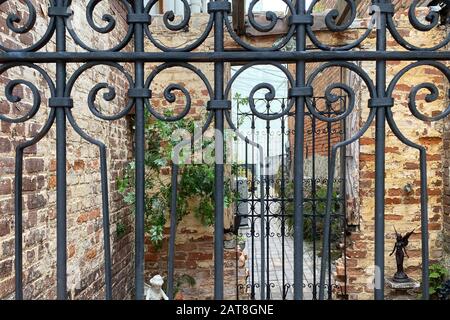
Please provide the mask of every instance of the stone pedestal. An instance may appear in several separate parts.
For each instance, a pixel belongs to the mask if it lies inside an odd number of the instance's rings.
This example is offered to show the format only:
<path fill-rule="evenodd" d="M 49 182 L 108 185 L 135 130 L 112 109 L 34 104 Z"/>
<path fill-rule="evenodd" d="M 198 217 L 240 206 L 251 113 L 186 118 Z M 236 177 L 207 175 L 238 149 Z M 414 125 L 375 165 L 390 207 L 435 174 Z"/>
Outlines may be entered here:
<path fill-rule="evenodd" d="M 413 291 L 420 288 L 420 283 L 411 279 L 410 281 L 401 283 L 396 282 L 391 278 L 386 278 L 385 280 L 387 288 L 389 289 L 389 298 L 387 299 L 394 300 L 417 300 L 417 294 Z"/>

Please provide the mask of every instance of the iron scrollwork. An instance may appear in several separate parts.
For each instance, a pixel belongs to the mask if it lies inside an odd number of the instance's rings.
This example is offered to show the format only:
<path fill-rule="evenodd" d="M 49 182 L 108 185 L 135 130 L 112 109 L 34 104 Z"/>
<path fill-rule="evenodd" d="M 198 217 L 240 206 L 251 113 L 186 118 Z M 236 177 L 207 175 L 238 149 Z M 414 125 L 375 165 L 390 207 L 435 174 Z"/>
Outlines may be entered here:
<path fill-rule="evenodd" d="M 400 141 L 420 151 L 422 191 L 421 195 L 423 256 L 424 262 L 428 261 L 426 191 L 426 149 L 406 137 L 397 126 L 392 109 L 396 107 L 394 97 L 395 87 L 408 72 L 419 67 L 434 67 L 450 82 L 449 67 L 440 61 L 450 61 L 450 54 L 442 49 L 450 43 L 450 35 L 448 31 L 439 42 L 428 47 L 419 47 L 407 41 L 395 24 L 393 3 L 388 0 L 373 0 L 368 10 L 372 19 L 379 18 L 375 28 L 371 24 L 351 43 L 336 47 L 322 42 L 313 29 L 316 8 L 321 0 L 314 0 L 308 9 L 302 1 L 283 0 L 290 17 L 286 34 L 273 47 L 261 48 L 248 43 L 235 33 L 231 16 L 231 2 L 224 0 L 210 1 L 208 7 L 209 20 L 197 39 L 181 47 L 170 47 L 156 39 L 151 27 L 154 17 L 149 13 L 161 0 L 151 0 L 145 7 L 143 1 L 119 0 L 127 16 L 125 23 L 128 28 L 118 43 L 107 49 L 96 48 L 84 42 L 72 26 L 74 1 L 68 0 L 49 0 L 46 17 L 48 21 L 44 34 L 31 44 L 22 48 L 11 48 L 7 41 L 0 39 L 0 75 L 15 67 L 31 68 L 43 77 L 51 93 L 49 104 L 51 109 L 43 127 L 34 138 L 17 147 L 16 208 L 16 297 L 22 298 L 22 227 L 21 182 L 23 149 L 42 140 L 54 123 L 59 110 L 63 109 L 65 117 L 80 136 L 101 149 L 104 225 L 107 236 L 109 231 L 109 219 L 106 161 L 106 145 L 90 136 L 77 124 L 73 115 L 79 107 L 79 103 L 71 101 L 76 82 L 85 71 L 97 66 L 106 66 L 114 69 L 125 77 L 129 85 L 128 100 L 121 111 L 113 115 L 105 115 L 99 110 L 97 97 L 104 89 L 103 99 L 108 103 L 117 97 L 116 89 L 109 83 L 96 83 L 89 92 L 87 104 L 93 115 L 101 120 L 112 121 L 128 115 L 135 106 L 145 106 L 152 116 L 163 121 L 179 121 L 191 113 L 191 100 L 189 90 L 177 83 L 169 84 L 162 93 L 165 100 L 170 103 L 176 100 L 175 90 L 181 92 L 185 98 L 185 106 L 180 114 L 168 117 L 155 110 L 151 103 L 151 87 L 158 75 L 165 70 L 178 67 L 196 74 L 207 88 L 209 99 L 217 106 L 209 110 L 204 130 L 216 119 L 224 120 L 218 129 L 223 131 L 225 122 L 236 131 L 239 138 L 249 143 L 260 152 L 262 147 L 240 132 L 233 121 L 232 112 L 221 101 L 228 101 L 232 85 L 242 72 L 256 65 L 269 64 L 279 69 L 286 77 L 291 94 L 281 112 L 269 116 L 258 111 L 255 102 L 256 91 L 267 90 L 266 101 L 273 101 L 278 94 L 271 83 L 261 83 L 255 86 L 249 97 L 251 113 L 262 120 L 275 121 L 290 115 L 294 109 L 306 108 L 312 118 L 328 123 L 346 120 L 356 109 L 355 90 L 346 83 L 333 83 L 328 86 L 324 95 L 329 104 L 338 102 L 337 90 L 347 95 L 345 111 L 332 118 L 319 113 L 312 102 L 314 80 L 329 68 L 338 67 L 346 69 L 360 77 L 365 84 L 370 96 L 369 105 L 370 111 L 366 121 L 354 136 L 333 146 L 328 171 L 324 242 L 324 251 L 328 248 L 334 176 L 338 150 L 360 139 L 384 110 L 386 122 Z M 28 121 L 36 116 L 43 103 L 40 91 L 29 79 L 14 79 L 5 84 L 5 99 L 12 104 L 19 102 L 22 98 L 14 94 L 14 89 L 22 85 L 30 90 L 33 100 L 31 107 L 25 115 L 14 119 L 0 113 L 0 121 L 16 123 Z M 426 116 L 418 110 L 417 101 L 420 92 L 429 91 L 424 100 L 428 103 L 438 100 L 441 95 L 437 86 L 432 83 L 416 84 L 410 91 L 408 106 L 412 116 L 426 122 L 442 120 L 450 115 L 450 105 L 437 116 Z M 15 36 L 33 32 L 40 17 L 32 0 L 24 0 L 21 4 L 27 11 L 27 18 L 23 21 L 18 12 L 6 14 L 6 27 Z M 118 29 L 116 18 L 111 14 L 105 13 L 100 17 L 105 25 L 98 25 L 94 17 L 103 0 L 88 0 L 84 15 L 90 28 L 96 33 L 107 35 Z M 344 22 L 338 23 L 339 12 L 333 9 L 325 15 L 325 24 L 329 32 L 338 33 L 348 32 L 357 19 L 358 7 L 355 0 L 344 0 L 349 10 Z M 396 60 L 416 61 L 399 71 L 386 89 L 386 55 L 388 51 L 386 38 L 388 31 L 405 52 L 396 52 Z M 357 55 L 352 50 L 360 47 L 372 33 L 376 33 L 377 49 L 366 59 L 377 63 L 377 79 L 373 79 L 355 62 Z M 440 14 L 431 10 L 422 21 L 416 16 L 420 1 L 413 0 L 408 11 L 409 22 L 415 31 L 427 33 L 438 27 Z M 188 0 L 179 0 L 183 7 L 183 17 L 178 23 L 174 11 L 165 12 L 160 18 L 168 32 L 179 32 L 188 28 L 192 20 L 192 14 Z M 260 0 L 252 0 L 247 13 L 249 26 L 262 33 L 270 33 L 277 25 L 279 18 L 274 12 L 266 12 L 266 23 L 259 23 L 255 16 L 255 7 Z M 224 74 L 217 74 L 224 62 L 243 61 L 245 66 L 225 84 Z M 215 76 L 224 86 L 210 84 L 210 79 L 193 62 L 215 62 Z M 265 238 L 289 235 L 286 231 L 277 233 L 263 228 L 257 231 L 254 226 L 245 236 Z M 193 52 L 202 47 L 214 29 L 215 52 Z M 233 54 L 224 51 L 224 38 L 231 38 L 242 50 Z M 49 73 L 40 63 L 55 63 L 59 71 L 58 81 L 53 81 Z M 326 62 L 314 70 L 307 79 L 300 71 L 305 69 L 306 62 Z M 67 63 L 83 63 L 69 77 L 62 79 L 61 70 L 67 71 Z M 105 235 L 105 269 L 111 269 L 109 241 Z M 323 254 L 320 291 L 326 287 L 324 276 L 328 256 Z M 66 50 L 66 34 L 76 47 L 87 52 L 70 52 Z M 251 211 L 256 220 L 275 219 L 258 212 L 253 202 Z M 146 78 L 144 67 L 147 62 L 161 62 Z M 40 52 L 55 38 L 58 52 Z M 125 61 L 135 63 L 134 77 L 124 68 Z M 305 49 L 307 41 L 312 43 L 318 55 L 308 54 Z M 264 291 L 273 288 L 263 281 L 252 286 Z M 282 52 L 294 38 L 297 47 L 291 52 Z M 281 63 L 297 63 L 296 75 Z M 293 279 L 297 286 L 289 284 L 285 289 L 301 288 L 302 279 Z M 143 242 L 141 237 L 136 244 L 137 251 L 143 250 Z M 223 279 L 217 279 L 218 292 L 223 291 Z M 261 176 L 255 183 L 264 190 L 264 180 Z M 426 289 L 428 270 L 424 267 L 423 278 Z M 13 3 L 8 0 L 0 0 L 0 7 Z M 251 60 L 255 52 L 260 56 L 257 62 Z M 132 44 L 136 47 L 134 51 L 125 50 Z M 263 191 L 260 207 L 265 208 Z M 45 55 L 55 54 L 49 62 Z M 301 228 L 295 228 L 294 233 L 302 233 Z M 274 215 L 270 206 L 267 215 Z M 107 290 L 107 297 L 111 298 L 111 290 Z M 151 53 L 144 49 L 150 45 Z M 143 280 L 140 273 L 136 281 Z M 109 278 L 106 286 L 112 286 Z M 382 180 L 378 174 L 376 181 Z M 11 63 L 12 58 L 19 62 Z M 64 187 L 57 192 L 66 191 Z"/>
<path fill-rule="evenodd" d="M 8 29 L 15 34 L 20 35 L 31 32 L 36 25 L 37 15 L 36 7 L 31 0 L 24 0 L 28 14 L 26 21 L 23 21 L 18 12 L 11 12 L 7 14 L 6 23 Z M 49 42 L 53 35 L 56 27 L 55 22 L 55 16 L 49 16 L 49 21 L 45 32 L 38 41 L 24 48 L 11 48 L 4 43 L 0 42 L 0 51 L 11 52 L 32 52 L 40 50 Z M 6 0 L 0 0 L 0 6 L 5 6 L 8 4 L 13 5 L 14 1 Z M 50 3 L 51 7 L 56 5 L 56 1 L 52 0 Z M 16 3 L 16 9 L 19 4 Z"/>
<path fill-rule="evenodd" d="M 394 14 L 393 9 L 387 16 L 387 27 L 391 34 L 398 44 L 408 50 L 415 51 L 435 51 L 443 48 L 449 44 L 450 40 L 450 31 L 447 30 L 446 34 L 440 42 L 429 47 L 418 46 L 405 39 L 399 31 L 394 20 Z M 420 2 L 419 0 L 413 0 L 413 1 L 409 8 L 408 12 L 408 16 L 411 26 L 416 30 L 425 33 L 437 28 L 439 24 L 440 17 L 438 12 L 431 10 L 425 17 L 424 22 L 420 21 L 417 15 L 417 10 L 419 6 Z"/>

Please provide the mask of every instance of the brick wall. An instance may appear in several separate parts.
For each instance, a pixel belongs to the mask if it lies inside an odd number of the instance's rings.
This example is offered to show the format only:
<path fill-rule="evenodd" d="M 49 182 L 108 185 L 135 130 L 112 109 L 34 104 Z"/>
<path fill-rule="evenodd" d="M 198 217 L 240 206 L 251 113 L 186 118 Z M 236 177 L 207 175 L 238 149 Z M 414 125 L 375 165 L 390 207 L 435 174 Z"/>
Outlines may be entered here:
<path fill-rule="evenodd" d="M 420 100 L 420 110 L 428 115 L 437 114 L 445 108 L 444 87 L 446 81 L 442 74 L 433 68 L 423 67 L 414 70 L 401 80 L 394 93 L 396 103 L 393 109 L 395 119 L 402 132 L 411 140 L 427 148 L 428 158 L 428 185 L 430 248 L 430 258 L 432 262 L 442 260 L 442 230 L 443 164 L 444 146 L 442 137 L 443 123 L 424 123 L 412 117 L 407 106 L 410 91 L 414 85 L 431 81 L 437 85 L 441 93 L 441 99 L 435 103 L 427 104 Z M 386 277 L 395 274 L 395 259 L 388 256 L 392 249 L 395 241 L 394 225 L 400 232 L 404 233 L 420 226 L 420 186 L 418 152 L 405 146 L 388 130 L 386 142 L 386 225 Z M 347 261 L 349 280 L 350 299 L 371 299 L 374 292 L 368 283 L 373 275 L 374 251 L 374 195 L 375 131 L 373 125 L 360 141 L 359 168 L 359 184 L 360 230 L 352 234 L 347 254 Z M 444 33 L 439 30 L 428 33 L 426 37 L 421 33 L 411 29 L 406 12 L 401 11 L 395 15 L 400 33 L 408 40 L 419 46 L 430 46 L 430 41 L 439 42 Z M 410 243 L 409 254 L 411 258 L 405 261 L 406 272 L 412 277 L 420 281 L 421 273 L 421 236 L 419 228 Z M 409 63 L 388 62 L 388 82 L 400 70 Z M 374 63 L 364 62 L 360 66 L 374 79 L 375 73 Z M 368 41 L 364 42 L 360 50 L 375 50 L 374 38 L 370 37 Z M 361 124 L 366 120 L 369 111 L 365 104 L 361 104 Z M 389 50 L 401 50 L 392 38 L 388 38 Z M 410 183 L 413 187 L 413 194 L 407 194 L 403 188 Z M 365 101 L 368 99 L 366 91 L 361 98 Z"/>
<path fill-rule="evenodd" d="M 440 100 L 434 103 L 428 104 L 423 101 L 424 95 L 419 96 L 419 109 L 428 115 L 437 114 L 448 106 L 444 93 L 448 91 L 448 84 L 442 73 L 430 67 L 423 67 L 410 72 L 400 81 L 395 91 L 396 104 L 393 110 L 395 119 L 402 132 L 411 140 L 426 147 L 428 154 L 428 173 L 430 253 L 432 263 L 443 259 L 443 246 L 448 248 L 448 215 L 445 211 L 447 207 L 448 188 L 443 188 L 444 184 L 448 186 L 448 163 L 448 133 L 442 122 L 432 123 L 424 123 L 412 117 L 407 104 L 410 92 L 413 86 L 425 82 L 434 82 L 441 92 Z M 395 259 L 389 256 L 395 241 L 394 226 L 402 233 L 418 228 L 411 241 L 409 251 L 410 257 L 405 263 L 407 274 L 420 281 L 421 273 L 421 247 L 420 220 L 420 184 L 418 152 L 405 146 L 388 129 L 386 155 L 386 277 L 395 273 Z M 347 253 L 348 291 L 351 299 L 370 299 L 374 296 L 370 283 L 373 277 L 374 251 L 374 196 L 375 130 L 373 125 L 360 142 L 351 145 L 353 161 L 357 166 L 352 174 L 357 179 L 351 190 L 356 190 L 351 199 L 347 199 L 355 220 L 361 227 L 349 237 Z M 395 17 L 400 33 L 409 41 L 418 46 L 428 46 L 441 40 L 446 32 L 441 28 L 425 34 L 411 29 L 406 10 L 412 1 L 394 1 L 397 12 Z M 321 40 L 332 45 L 348 43 L 358 38 L 365 29 L 369 1 L 360 1 L 358 8 L 358 17 L 363 18 L 356 21 L 351 30 L 338 34 L 318 30 L 317 34 Z M 354 112 L 359 118 L 355 123 L 360 127 L 366 121 L 369 111 L 367 107 L 368 93 L 355 81 L 356 77 L 347 75 L 346 79 L 358 94 L 357 101 L 358 110 Z M 388 83 L 398 71 L 405 67 L 409 63 L 389 62 L 388 69 Z M 373 33 L 357 50 L 375 50 L 375 34 Z M 375 64 L 371 62 L 357 63 L 368 73 L 371 78 L 375 80 Z M 389 50 L 402 50 L 393 39 L 389 37 L 388 42 Z M 413 194 L 407 194 L 403 188 L 410 183 L 413 187 Z M 338 263 L 338 277 L 344 269 Z M 426 14 L 428 10 L 418 11 L 418 16 Z M 335 5 L 337 1 L 331 1 L 327 4 Z M 307 66 L 312 69 L 312 63 Z"/>
<path fill-rule="evenodd" d="M 67 137 L 67 194 L 68 202 L 67 215 L 68 285 L 69 297 L 75 299 L 104 298 L 103 241 L 98 147 L 85 143 L 70 127 Z M 133 288 L 133 230 L 134 218 L 116 191 L 116 178 L 131 154 L 132 137 L 128 119 L 111 122 L 100 121 L 91 114 L 87 107 L 87 95 L 93 86 L 102 81 L 117 86 L 117 99 L 109 103 L 100 102 L 101 95 L 97 100 L 105 112 L 116 112 L 124 106 L 127 88 L 123 86 L 123 77 L 118 73 L 99 66 L 82 76 L 76 84 L 73 93 L 75 103 L 73 113 L 79 125 L 92 136 L 105 142 L 108 147 L 108 156 L 111 221 L 111 234 L 113 269 L 113 294 L 116 299 L 131 298 Z M 24 299 L 52 299 L 56 297 L 56 176 L 55 131 L 53 127 L 47 136 L 35 146 L 26 149 L 24 164 L 24 218 L 23 248 L 24 264 Z M 12 298 L 14 291 L 14 205 L 13 199 L 15 146 L 32 137 L 41 129 L 50 112 L 47 103 L 49 91 L 41 77 L 25 68 L 14 68 L 0 76 L 0 113 L 15 117 L 29 109 L 31 101 L 31 90 L 18 86 L 14 92 L 25 98 L 18 105 L 21 110 L 7 101 L 3 93 L 9 79 L 26 79 L 36 84 L 42 95 L 42 105 L 39 112 L 32 120 L 19 124 L 1 122 L 0 133 L 0 298 Z M 101 23 L 100 17 L 105 12 L 114 12 L 117 19 L 117 29 L 109 35 L 100 36 L 92 31 L 83 20 L 87 1 L 79 1 L 72 6 L 76 13 L 74 24 L 82 39 L 91 44 L 100 43 L 106 46 L 115 44 L 123 34 L 125 19 L 123 8 L 115 2 L 100 4 L 94 18 Z M 37 25 L 30 34 L 14 35 L 5 25 L 7 11 L 20 12 L 23 16 L 28 11 L 20 1 L 8 1 L 0 6 L 0 41 L 6 45 L 19 47 L 36 42 L 45 30 L 47 5 L 45 1 L 37 2 Z M 55 79 L 55 67 L 50 64 L 41 66 Z M 42 51 L 55 51 L 55 44 L 53 39 Z M 116 230 L 118 225 L 125 227 L 125 233 L 118 237 Z M 81 50 L 69 40 L 68 50 Z M 69 77 L 77 66 L 68 65 Z"/>
<path fill-rule="evenodd" d="M 194 212 L 181 220 L 178 226 L 175 253 L 175 278 L 188 274 L 195 279 L 196 284 L 193 288 L 183 287 L 182 292 L 184 299 L 212 299 L 214 291 L 214 262 L 213 257 L 214 231 L 213 227 L 205 227 L 195 218 Z M 206 120 L 206 104 L 210 98 L 205 85 L 193 72 L 179 67 L 164 70 L 155 80 L 151 88 L 155 94 L 151 101 L 152 106 L 159 112 L 169 109 L 179 112 L 184 108 L 185 98 L 180 92 L 176 92 L 178 100 L 171 104 L 165 100 L 162 93 L 167 86 L 173 83 L 183 85 L 191 95 L 192 105 L 188 117 L 197 121 L 203 125 Z M 154 35 L 160 42 L 168 46 L 174 46 L 188 43 L 198 38 L 205 28 L 208 21 L 208 15 L 199 14 L 192 17 L 188 32 L 167 33 L 160 17 L 156 17 L 151 28 Z M 232 299 L 236 297 L 236 281 L 245 286 L 246 272 L 242 259 L 244 259 L 243 252 L 233 250 L 225 250 L 224 269 L 225 299 Z M 166 276 L 167 272 L 167 263 L 169 232 L 170 225 L 167 224 L 162 248 L 156 249 L 147 238 L 146 245 L 145 265 L 146 273 L 146 279 L 150 279 L 153 275 L 160 274 Z M 214 65 L 209 63 L 193 64 L 203 72 L 212 86 L 214 82 Z M 213 31 L 198 50 L 204 52 L 214 51 Z M 225 228 L 229 229 L 233 220 L 232 210 L 228 209 L 225 213 Z M 148 74 L 157 66 L 149 64 L 147 68 Z M 146 51 L 156 51 L 153 45 L 148 44 Z M 225 77 L 230 78 L 230 69 L 228 65 Z M 170 173 L 169 167 L 162 174 Z"/>

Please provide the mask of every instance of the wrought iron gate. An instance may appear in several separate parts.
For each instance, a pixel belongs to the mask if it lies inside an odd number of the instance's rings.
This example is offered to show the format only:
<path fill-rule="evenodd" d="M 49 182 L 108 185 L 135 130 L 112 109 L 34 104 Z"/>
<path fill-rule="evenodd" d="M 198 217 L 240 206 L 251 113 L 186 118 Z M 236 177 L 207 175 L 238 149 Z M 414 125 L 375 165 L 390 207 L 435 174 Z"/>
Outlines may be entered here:
<path fill-rule="evenodd" d="M 236 261 L 236 277 L 237 299 L 252 299 L 287 300 L 292 299 L 293 275 L 292 263 L 293 249 L 292 243 L 293 211 L 294 207 L 292 170 L 291 166 L 293 150 L 289 142 L 294 130 L 290 125 L 295 117 L 295 109 L 278 119 L 267 120 L 259 119 L 242 100 L 238 99 L 236 103 L 236 116 L 237 129 L 246 139 L 237 139 L 236 152 L 244 152 L 238 156 L 244 163 L 238 162 L 238 168 L 235 172 L 236 186 L 239 196 L 236 201 L 235 216 L 235 230 L 237 238 L 241 240 L 244 248 L 237 248 L 237 260 L 241 250 L 246 250 L 248 277 L 245 284 L 240 283 L 241 275 Z M 328 175 L 327 166 L 320 165 L 319 156 L 329 159 L 333 143 L 345 141 L 345 120 L 334 124 L 318 120 L 309 112 L 305 112 L 306 121 L 305 136 L 305 162 L 307 162 L 303 183 L 305 188 L 303 237 L 305 246 L 304 266 L 306 270 L 302 285 L 304 289 L 305 299 L 318 300 L 320 256 L 324 254 L 321 249 L 326 199 L 326 190 Z M 335 173 L 336 177 L 333 182 L 333 202 L 331 216 L 331 239 L 327 254 L 330 261 L 332 254 L 336 255 L 328 265 L 325 284 L 327 296 L 330 300 L 337 296 L 343 300 L 347 297 L 346 251 L 347 227 L 345 196 L 345 148 L 340 153 L 340 164 Z M 324 97 L 312 97 L 312 104 L 319 114 L 325 117 L 340 116 L 345 112 L 346 96 L 338 97 L 335 107 Z M 287 98 L 276 98 L 271 100 L 254 99 L 257 110 L 271 116 L 285 112 Z M 332 266 L 338 258 L 342 259 L 344 273 L 337 282 L 334 278 Z M 261 194 L 264 194 L 264 208 L 260 208 Z M 259 172 L 258 163 L 264 164 L 264 172 Z M 257 159 L 263 155 L 264 160 Z M 336 247 L 331 249 L 331 243 Z"/>
<path fill-rule="evenodd" d="M 450 70 L 441 61 L 450 61 L 450 52 L 442 49 L 450 42 L 449 34 L 442 43 L 429 48 L 419 48 L 406 41 L 396 28 L 393 17 L 395 10 L 391 0 L 373 0 L 372 14 L 376 21 L 359 39 L 342 47 L 330 47 L 322 43 L 313 30 L 313 10 L 320 0 L 314 0 L 308 9 L 305 1 L 282 0 L 290 10 L 289 26 L 286 36 L 273 47 L 262 49 L 247 43 L 235 33 L 230 18 L 231 2 L 222 0 L 209 1 L 208 8 L 210 19 L 205 31 L 196 41 L 186 47 L 168 48 L 154 39 L 149 29 L 151 22 L 150 9 L 159 1 L 151 0 L 144 6 L 144 0 L 120 0 L 127 10 L 128 33 L 116 46 L 107 51 L 97 50 L 84 43 L 68 25 L 73 13 L 70 9 L 72 0 L 50 0 L 48 11 L 49 22 L 46 33 L 31 46 L 21 49 L 10 48 L 8 43 L 0 43 L 0 75 L 13 67 L 28 66 L 43 76 L 51 93 L 49 100 L 50 114 L 46 124 L 34 139 L 17 146 L 15 190 L 15 224 L 16 258 L 15 263 L 16 299 L 23 299 L 22 272 L 22 182 L 24 149 L 40 141 L 56 121 L 57 169 L 57 298 L 67 299 L 66 200 L 66 139 L 67 121 L 83 138 L 100 148 L 101 160 L 106 298 L 112 298 L 110 240 L 106 148 L 104 144 L 89 136 L 76 124 L 73 115 L 77 108 L 72 99 L 74 83 L 85 70 L 97 65 L 109 65 L 126 75 L 131 87 L 128 93 L 131 103 L 120 113 L 112 118 L 99 113 L 93 102 L 103 83 L 93 88 L 90 108 L 96 116 L 105 120 L 113 120 L 122 117 L 135 107 L 136 194 L 135 285 L 137 299 L 142 299 L 144 291 L 144 207 L 145 195 L 144 172 L 144 116 L 147 103 L 152 94 L 149 87 L 153 79 L 151 75 L 146 81 L 144 68 L 146 63 L 162 63 L 159 70 L 183 65 L 200 76 L 209 89 L 210 99 L 207 108 L 209 115 L 207 126 L 213 122 L 218 135 L 223 135 L 225 124 L 237 129 L 231 118 L 231 105 L 224 77 L 225 63 L 232 62 L 255 64 L 272 64 L 283 70 L 282 62 L 296 64 L 295 75 L 285 69 L 290 86 L 289 99 L 283 112 L 269 116 L 254 109 L 254 99 L 250 97 L 251 110 L 256 117 L 266 120 L 285 117 L 295 108 L 293 175 L 293 278 L 292 289 L 295 300 L 304 299 L 303 277 L 304 273 L 304 225 L 308 218 L 305 209 L 304 161 L 305 119 L 310 116 L 325 122 L 343 121 L 355 108 L 355 91 L 343 83 L 332 84 L 327 90 L 329 99 L 333 89 L 342 89 L 348 97 L 348 106 L 343 114 L 330 118 L 319 113 L 312 104 L 314 93 L 312 82 L 319 73 L 330 67 L 346 68 L 358 75 L 367 86 L 370 94 L 370 116 L 357 134 L 333 146 L 330 152 L 323 236 L 323 252 L 329 252 L 333 199 L 333 181 L 338 150 L 360 138 L 375 121 L 376 125 L 375 232 L 375 264 L 378 268 L 379 286 L 374 290 L 376 299 L 384 299 L 384 277 L 385 137 L 387 124 L 402 142 L 420 151 L 421 187 L 422 269 L 423 295 L 426 300 L 429 296 L 428 275 L 428 233 L 426 149 L 408 140 L 397 127 L 391 109 L 394 105 L 394 89 L 401 76 L 413 68 L 426 65 L 434 67 L 450 80 Z M 215 284 L 214 291 L 216 299 L 223 299 L 224 217 L 224 157 L 222 139 L 216 139 L 215 190 Z M 19 102 L 20 98 L 13 95 L 13 89 L 19 85 L 29 87 L 36 102 L 27 115 L 19 119 L 12 119 L 0 114 L 0 120 L 10 122 L 24 122 L 33 117 L 40 106 L 40 94 L 35 85 L 25 80 L 11 80 L 7 86 L 6 97 L 11 103 Z M 438 88 L 429 82 L 415 86 L 412 90 L 409 106 L 413 115 L 424 121 L 442 120 L 450 114 L 450 108 L 434 118 L 425 117 L 417 108 L 416 101 L 418 91 L 426 88 L 430 93 L 428 100 L 436 100 Z M 12 33 L 21 34 L 31 31 L 35 24 L 36 9 L 31 0 L 24 0 L 30 11 L 24 25 L 19 27 L 20 18 L 12 13 L 7 20 L 7 26 Z M 356 1 L 346 0 L 350 18 L 339 25 L 335 20 L 335 11 L 326 16 L 326 26 L 333 32 L 345 31 L 355 19 L 357 8 Z M 414 12 L 420 1 L 413 0 L 409 14 L 412 27 L 424 32 L 439 25 L 439 14 L 430 12 L 426 22 L 419 21 Z M 102 16 L 108 26 L 100 27 L 94 22 L 93 11 L 100 0 L 90 0 L 86 10 L 89 25 L 98 32 L 107 33 L 114 29 L 114 18 L 109 15 Z M 272 30 L 278 22 L 275 13 L 267 13 L 267 24 L 261 24 L 254 18 L 253 7 L 259 0 L 252 0 L 249 11 L 249 22 L 253 28 L 262 33 Z M 164 24 L 171 31 L 183 30 L 188 24 L 191 16 L 188 1 L 181 0 L 185 7 L 185 19 L 175 26 L 170 12 L 164 16 Z M 386 78 L 386 66 L 388 61 L 412 61 L 389 84 Z M 330 259 L 327 254 L 322 254 L 318 298 L 325 298 L 325 286 Z M 354 51 L 371 33 L 376 26 L 376 51 Z M 214 63 L 214 85 L 197 69 L 190 64 Z M 171 207 L 172 227 L 176 221 L 176 186 L 178 167 L 173 165 L 173 193 Z M 214 31 L 214 52 L 194 52 L 205 40 L 210 31 Z M 172 228 L 169 256 L 169 289 L 173 287 L 174 228 Z M 377 64 L 375 81 L 358 65 L 357 61 L 372 61 Z M 148 110 L 154 117 L 166 121 L 178 121 L 190 110 L 189 102 L 184 113 L 167 119 L 149 105 Z M 224 41 L 227 32 L 243 51 L 226 51 Z M 388 32 L 405 51 L 389 51 L 387 39 Z M 66 37 L 71 37 L 78 46 L 88 52 L 67 51 Z M 52 79 L 38 64 L 50 64 L 56 66 L 56 79 Z M 324 63 L 310 77 L 306 78 L 306 65 L 313 62 Z M 270 101 L 275 98 L 275 90 L 270 84 L 262 83 L 255 90 L 268 89 Z M 265 208 L 264 176 L 260 180 L 260 206 Z M 162 52 L 145 52 L 146 37 Z M 56 50 L 52 52 L 38 51 L 55 38 Z M 280 51 L 291 39 L 295 39 L 295 50 L 291 52 Z M 71 75 L 68 74 L 68 66 L 73 63 L 85 63 Z M 134 63 L 134 76 L 130 75 L 120 63 Z M 307 41 L 312 41 L 317 51 L 307 51 Z M 122 51 L 129 43 L 133 45 L 134 52 Z M 171 100 L 170 95 L 166 89 L 166 99 Z M 1 0 L 0 5 L 9 1 Z"/>

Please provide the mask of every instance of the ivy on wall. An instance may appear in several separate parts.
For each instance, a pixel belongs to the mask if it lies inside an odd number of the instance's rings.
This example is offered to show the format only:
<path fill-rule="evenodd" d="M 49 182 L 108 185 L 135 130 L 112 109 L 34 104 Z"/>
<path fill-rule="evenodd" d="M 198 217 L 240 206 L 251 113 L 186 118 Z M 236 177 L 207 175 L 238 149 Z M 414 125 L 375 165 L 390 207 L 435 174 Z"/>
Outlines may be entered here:
<path fill-rule="evenodd" d="M 175 122 L 166 122 L 155 119 L 146 114 L 145 187 L 147 191 L 145 201 L 145 231 L 154 246 L 160 248 L 162 244 L 164 233 L 164 227 L 169 217 L 171 192 L 171 180 L 167 170 L 172 164 L 172 153 L 176 145 L 180 142 L 180 138 L 176 139 L 173 133 L 180 129 L 194 134 L 194 120 L 186 119 Z M 179 166 L 179 174 L 177 196 L 177 217 L 179 222 L 191 212 L 205 226 L 211 226 L 214 222 L 214 209 L 215 205 L 214 194 L 214 165 L 206 164 L 184 164 Z M 117 179 L 118 190 L 123 196 L 126 203 L 134 208 L 135 200 L 135 169 L 136 165 L 133 160 L 127 167 L 123 175 Z M 231 186 L 231 179 L 225 179 L 224 192 L 225 196 L 224 203 L 226 208 L 231 207 L 235 196 Z M 204 148 L 210 146 L 214 141 L 201 142 Z"/>

